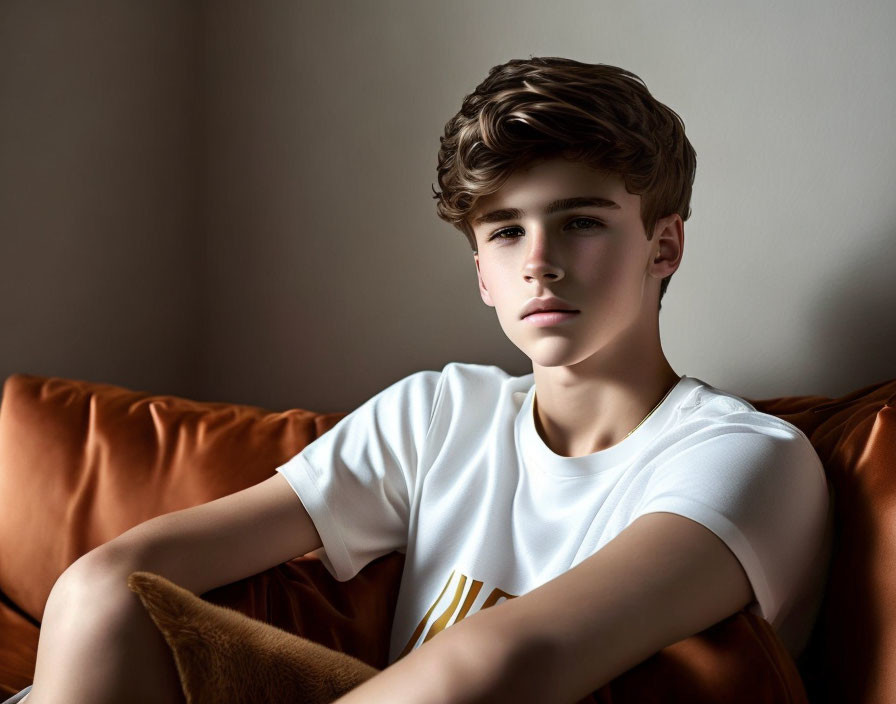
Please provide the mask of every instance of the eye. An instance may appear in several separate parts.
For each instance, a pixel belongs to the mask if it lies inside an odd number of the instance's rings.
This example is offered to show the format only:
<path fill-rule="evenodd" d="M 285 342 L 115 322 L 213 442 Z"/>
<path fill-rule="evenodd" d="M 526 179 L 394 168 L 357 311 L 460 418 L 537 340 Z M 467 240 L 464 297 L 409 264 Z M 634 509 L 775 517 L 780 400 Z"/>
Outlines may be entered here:
<path fill-rule="evenodd" d="M 584 227 L 575 227 L 571 229 L 583 229 L 600 228 L 605 227 L 603 223 L 595 219 L 584 217 L 579 217 L 570 221 L 569 226 L 578 223 L 584 223 Z M 517 231 L 521 231 L 519 227 L 509 227 L 497 231 L 488 237 L 487 241 L 498 239 L 516 239 L 516 237 L 511 237 L 510 234 Z"/>
<path fill-rule="evenodd" d="M 576 218 L 569 223 L 583 222 L 587 225 L 583 228 L 573 228 L 576 229 L 588 229 L 591 227 L 602 227 L 605 225 L 603 223 L 597 220 L 591 218 L 579 217 L 581 218 Z"/>

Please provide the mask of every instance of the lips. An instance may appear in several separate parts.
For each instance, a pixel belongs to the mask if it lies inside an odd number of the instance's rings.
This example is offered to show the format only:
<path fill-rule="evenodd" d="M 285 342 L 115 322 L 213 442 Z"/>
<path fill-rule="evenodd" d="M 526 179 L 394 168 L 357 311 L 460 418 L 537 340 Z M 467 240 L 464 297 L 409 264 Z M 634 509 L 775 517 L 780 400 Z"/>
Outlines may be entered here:
<path fill-rule="evenodd" d="M 520 317 L 523 319 L 534 313 L 547 312 L 580 312 L 563 300 L 553 297 L 541 298 L 532 299 L 525 305 Z"/>
<path fill-rule="evenodd" d="M 544 310 L 533 310 L 522 317 L 527 318 L 531 315 L 535 315 L 537 313 L 577 313 L 579 312 L 570 308 L 547 308 Z"/>
<path fill-rule="evenodd" d="M 551 328 L 557 326 L 564 325 L 570 321 L 574 320 L 579 313 L 578 311 L 562 310 L 564 311 L 537 311 L 529 314 L 522 321 L 528 324 L 540 328 Z"/>

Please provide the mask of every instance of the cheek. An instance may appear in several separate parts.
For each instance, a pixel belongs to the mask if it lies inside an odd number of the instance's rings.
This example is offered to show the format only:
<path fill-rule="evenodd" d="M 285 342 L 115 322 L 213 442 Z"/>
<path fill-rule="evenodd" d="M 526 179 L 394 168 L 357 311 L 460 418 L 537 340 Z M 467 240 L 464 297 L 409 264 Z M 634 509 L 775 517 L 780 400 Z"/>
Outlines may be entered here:
<path fill-rule="evenodd" d="M 481 259 L 479 269 L 481 279 L 491 293 L 500 295 L 501 284 L 503 279 L 507 276 L 505 269 L 497 265 L 492 261 L 483 262 Z M 496 290 L 491 291 L 492 287 Z"/>
<path fill-rule="evenodd" d="M 631 268 L 631 262 L 624 262 L 618 258 L 607 257 L 605 258 L 583 258 L 573 263 L 573 269 L 569 271 L 572 281 L 576 281 L 576 287 L 581 288 L 587 297 L 601 300 L 607 305 L 613 306 L 619 303 L 625 298 L 624 293 L 634 285 L 637 278 L 636 273 Z"/>

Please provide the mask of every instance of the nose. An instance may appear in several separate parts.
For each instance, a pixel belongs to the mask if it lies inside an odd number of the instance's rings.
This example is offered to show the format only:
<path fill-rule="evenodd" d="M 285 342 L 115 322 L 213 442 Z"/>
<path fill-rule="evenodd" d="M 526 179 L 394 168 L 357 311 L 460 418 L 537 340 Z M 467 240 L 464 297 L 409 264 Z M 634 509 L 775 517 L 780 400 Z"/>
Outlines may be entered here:
<path fill-rule="evenodd" d="M 527 282 L 544 279 L 557 280 L 563 278 L 564 274 L 563 267 L 556 262 L 556 252 L 548 249 L 548 237 L 543 229 L 539 232 L 532 232 L 528 237 L 528 247 L 523 266 L 523 277 Z"/>

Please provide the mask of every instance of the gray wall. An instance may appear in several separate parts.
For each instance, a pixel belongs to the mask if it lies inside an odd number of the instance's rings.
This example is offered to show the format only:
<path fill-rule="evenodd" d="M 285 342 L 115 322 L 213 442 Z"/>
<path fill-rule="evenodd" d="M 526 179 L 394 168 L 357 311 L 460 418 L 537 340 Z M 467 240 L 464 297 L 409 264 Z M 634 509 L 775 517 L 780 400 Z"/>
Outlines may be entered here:
<path fill-rule="evenodd" d="M 406 374 L 456 361 L 495 364 L 516 375 L 531 371 L 527 358 L 504 337 L 493 311 L 479 299 L 471 252 L 462 235 L 436 217 L 431 193 L 442 126 L 492 66 L 512 58 L 550 54 L 622 66 L 641 75 L 654 95 L 681 114 L 699 159 L 691 216 L 685 225 L 685 257 L 662 303 L 661 330 L 667 356 L 674 369 L 751 398 L 803 394 L 837 395 L 894 376 L 896 220 L 891 191 L 896 176 L 894 4 L 885 0 L 846 5 L 835 2 L 571 2 L 384 0 L 212 2 L 94 0 L 77 3 L 0 1 L 0 377 L 16 371 L 104 381 L 157 392 L 286 408 L 346 411 Z"/>
<path fill-rule="evenodd" d="M 194 382 L 202 345 L 197 325 L 205 289 L 197 202 L 203 133 L 198 118 L 201 113 L 199 58 L 200 15 L 195 5 L 177 2 L 20 2 L 0 1 L 0 377 L 17 371 L 112 382 L 160 391 L 202 391 Z"/>

